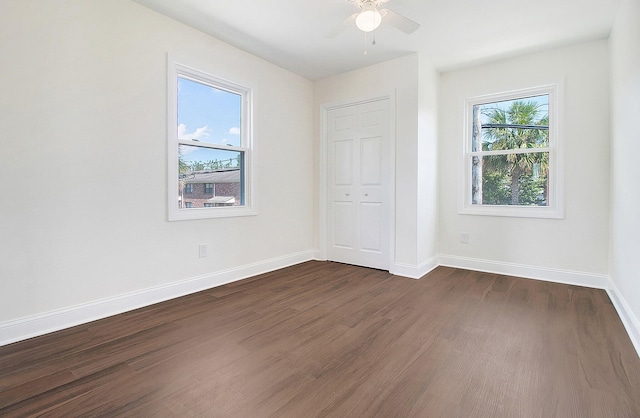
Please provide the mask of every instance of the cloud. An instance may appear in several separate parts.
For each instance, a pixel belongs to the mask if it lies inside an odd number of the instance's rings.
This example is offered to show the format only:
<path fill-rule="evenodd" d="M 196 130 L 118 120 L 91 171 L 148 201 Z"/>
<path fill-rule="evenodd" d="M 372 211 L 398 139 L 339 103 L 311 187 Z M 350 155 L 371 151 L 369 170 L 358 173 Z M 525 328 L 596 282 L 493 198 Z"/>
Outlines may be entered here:
<path fill-rule="evenodd" d="M 189 133 L 187 130 L 186 125 L 182 124 L 178 124 L 178 138 L 182 140 L 199 140 L 206 137 L 210 136 L 209 131 L 208 125 L 198 128 L 193 132 Z"/>
<path fill-rule="evenodd" d="M 236 127 L 232 127 L 231 129 L 230 127 L 228 134 L 233 135 L 240 135 L 240 128 Z"/>

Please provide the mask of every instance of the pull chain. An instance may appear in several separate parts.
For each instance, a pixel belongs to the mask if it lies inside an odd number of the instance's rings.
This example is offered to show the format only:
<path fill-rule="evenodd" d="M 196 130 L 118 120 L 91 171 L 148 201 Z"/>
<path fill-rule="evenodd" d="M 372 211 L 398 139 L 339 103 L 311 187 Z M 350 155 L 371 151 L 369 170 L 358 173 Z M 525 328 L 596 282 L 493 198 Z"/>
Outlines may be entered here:
<path fill-rule="evenodd" d="M 368 54 L 367 47 L 367 32 L 364 32 L 364 51 L 363 55 L 367 56 L 366 55 Z"/>
<path fill-rule="evenodd" d="M 368 39 L 367 38 L 368 33 L 366 32 L 364 32 L 364 51 L 363 55 L 365 55 L 365 57 L 368 53 L 367 47 L 368 43 Z M 371 33 L 374 35 L 372 35 L 373 37 L 371 45 L 375 46 L 376 44 L 375 34 L 375 30 Z"/>

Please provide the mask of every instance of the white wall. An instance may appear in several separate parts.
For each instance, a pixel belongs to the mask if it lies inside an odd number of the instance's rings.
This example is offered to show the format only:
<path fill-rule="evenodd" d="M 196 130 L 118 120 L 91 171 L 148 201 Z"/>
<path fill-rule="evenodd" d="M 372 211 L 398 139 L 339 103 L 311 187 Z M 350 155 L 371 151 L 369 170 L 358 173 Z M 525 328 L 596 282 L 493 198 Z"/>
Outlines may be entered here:
<path fill-rule="evenodd" d="M 4 322 L 174 284 L 252 265 L 271 267 L 313 257 L 315 249 L 314 231 L 313 116 L 313 83 L 127 0 L 92 1 L 78 0 L 3 0 L 0 9 L 0 92 L 0 142 L 3 156 L 0 171 L 0 326 Z M 258 216 L 174 222 L 167 222 L 166 157 L 166 52 L 175 53 L 215 75 L 254 88 L 255 196 Z M 200 243 L 208 244 L 208 258 L 197 258 Z"/>
<path fill-rule="evenodd" d="M 439 103 L 440 127 L 439 149 L 440 185 L 440 253 L 450 263 L 504 271 L 515 266 L 523 267 L 514 271 L 519 274 L 559 280 L 571 272 L 584 277 L 585 283 L 604 287 L 608 271 L 609 167 L 609 85 L 607 40 L 601 40 L 547 51 L 441 74 Z M 465 98 L 558 82 L 564 81 L 564 106 L 561 123 L 564 158 L 565 218 L 561 220 L 462 215 L 458 214 L 458 200 L 462 170 L 462 154 L 464 102 Z M 460 236 L 464 232 L 470 233 L 470 244 L 460 244 Z"/>
<path fill-rule="evenodd" d="M 617 296 L 621 305 L 626 309 L 627 319 L 623 316 L 630 334 L 635 337 L 636 348 L 640 352 L 640 220 L 639 212 L 640 200 L 638 181 L 640 177 L 640 164 L 638 158 L 640 152 L 640 2 L 636 0 L 622 0 L 610 39 L 612 106 L 611 111 L 612 127 L 611 150 L 611 211 L 610 270 L 615 290 L 614 298 Z"/>
<path fill-rule="evenodd" d="M 395 229 L 395 264 L 404 274 L 421 276 L 417 273 L 436 255 L 437 230 L 436 223 L 436 208 L 435 165 L 431 164 L 436 158 L 436 112 L 437 77 L 432 67 L 418 53 L 403 57 L 315 82 L 314 107 L 316 132 L 320 132 L 320 110 L 323 105 L 386 95 L 390 93 L 395 93 L 396 162 L 395 175 L 396 210 Z"/>

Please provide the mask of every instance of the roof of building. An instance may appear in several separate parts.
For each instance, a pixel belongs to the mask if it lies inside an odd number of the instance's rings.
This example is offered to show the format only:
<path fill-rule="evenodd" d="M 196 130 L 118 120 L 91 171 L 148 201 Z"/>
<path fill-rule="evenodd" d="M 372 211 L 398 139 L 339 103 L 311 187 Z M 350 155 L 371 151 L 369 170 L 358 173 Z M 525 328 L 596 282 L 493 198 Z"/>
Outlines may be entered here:
<path fill-rule="evenodd" d="M 232 169 L 198 171 L 197 172 L 187 173 L 185 177 L 185 182 L 189 184 L 190 183 L 240 183 L 240 168 L 234 168 Z"/>
<path fill-rule="evenodd" d="M 235 204 L 235 197 L 231 196 L 214 196 L 206 201 L 218 204 Z"/>

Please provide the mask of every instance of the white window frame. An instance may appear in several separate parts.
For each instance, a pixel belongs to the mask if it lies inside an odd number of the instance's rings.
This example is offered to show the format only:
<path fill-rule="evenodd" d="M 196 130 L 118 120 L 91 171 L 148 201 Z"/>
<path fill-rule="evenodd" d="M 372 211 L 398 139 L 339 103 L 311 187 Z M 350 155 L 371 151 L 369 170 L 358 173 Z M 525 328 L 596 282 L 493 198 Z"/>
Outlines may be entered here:
<path fill-rule="evenodd" d="M 169 57 L 168 62 L 168 127 L 167 131 L 168 155 L 168 221 L 247 216 L 256 215 L 252 189 L 252 89 L 195 69 L 189 66 L 176 62 Z M 182 208 L 178 207 L 179 191 L 179 145 L 195 145 L 192 141 L 179 139 L 177 133 L 177 99 L 178 77 L 184 78 L 216 88 L 240 95 L 242 99 L 241 132 L 240 147 L 201 142 L 197 142 L 197 146 L 214 149 L 243 152 L 244 157 L 241 188 L 243 187 L 244 202 L 242 206 L 209 207 L 197 208 Z"/>
<path fill-rule="evenodd" d="M 561 110 L 563 106 L 563 89 L 562 82 L 551 84 L 473 97 L 465 100 L 464 109 L 464 134 L 462 158 L 462 178 L 460 182 L 459 213 L 466 215 L 476 215 L 518 217 L 562 219 L 564 215 L 563 171 L 561 125 Z M 472 152 L 473 109 L 474 105 L 511 100 L 523 99 L 540 95 L 548 95 L 549 101 L 549 148 L 536 149 L 536 151 L 549 151 L 549 173 L 548 206 L 489 205 L 472 204 L 472 174 L 471 169 L 473 156 L 489 155 L 491 153 L 506 153 L 504 152 Z"/>

